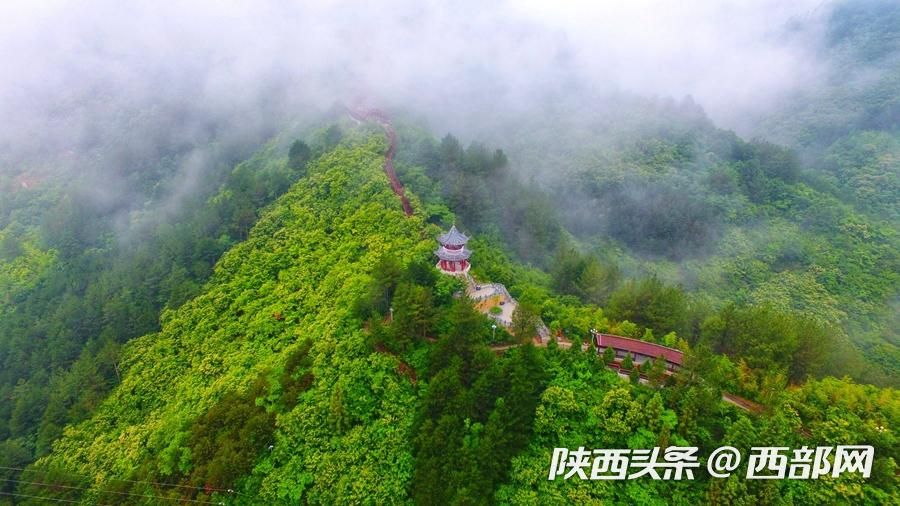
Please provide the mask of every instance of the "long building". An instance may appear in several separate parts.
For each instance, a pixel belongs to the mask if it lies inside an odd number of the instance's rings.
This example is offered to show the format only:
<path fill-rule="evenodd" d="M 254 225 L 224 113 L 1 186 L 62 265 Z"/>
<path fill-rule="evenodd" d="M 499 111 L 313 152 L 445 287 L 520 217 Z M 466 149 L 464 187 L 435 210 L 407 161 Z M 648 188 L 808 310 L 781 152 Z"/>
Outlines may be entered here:
<path fill-rule="evenodd" d="M 591 329 L 592 338 L 598 353 L 603 354 L 607 347 L 614 349 L 617 362 L 623 360 L 627 354 L 631 354 L 633 362 L 638 365 L 653 358 L 660 357 L 665 358 L 667 370 L 674 372 L 681 368 L 683 361 L 683 352 L 679 350 L 665 346 L 636 339 L 597 332 Z"/>

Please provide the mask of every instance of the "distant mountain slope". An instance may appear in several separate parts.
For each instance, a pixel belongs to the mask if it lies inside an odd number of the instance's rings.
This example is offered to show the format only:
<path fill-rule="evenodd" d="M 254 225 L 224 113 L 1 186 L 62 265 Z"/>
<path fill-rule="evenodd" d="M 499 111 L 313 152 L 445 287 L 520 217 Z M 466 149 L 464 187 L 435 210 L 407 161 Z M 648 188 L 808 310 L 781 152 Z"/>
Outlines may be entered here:
<path fill-rule="evenodd" d="M 475 142 L 464 151 L 450 136 L 435 146 L 401 130 L 400 159 L 411 165 L 423 164 L 432 180 L 440 182 L 445 200 L 465 224 L 485 233 L 495 226 L 502 240 L 520 260 L 544 267 L 559 282 L 564 250 L 573 247 L 601 262 L 593 276 L 579 281 L 588 289 L 575 289 L 559 284 L 559 290 L 604 307 L 617 287 L 612 271 L 621 270 L 623 277 L 657 276 L 669 283 L 682 285 L 692 296 L 695 308 L 716 307 L 729 303 L 767 305 L 813 318 L 832 331 L 839 345 L 824 372 L 882 385 L 897 385 L 900 360 L 896 326 L 892 320 L 900 278 L 900 237 L 895 226 L 878 209 L 893 208 L 897 144 L 884 138 L 889 134 L 863 135 L 845 151 L 834 150 L 831 159 L 841 174 L 867 196 L 865 208 L 843 197 L 843 191 L 827 183 L 819 166 L 806 164 L 791 148 L 760 140 L 746 140 L 715 126 L 692 100 L 673 101 L 628 97 L 582 104 L 573 99 L 529 110 L 503 126 L 505 153 L 511 165 L 490 163 L 491 153 Z M 402 180 L 428 204 L 436 205 L 435 191 L 418 182 L 416 171 L 399 167 Z M 533 175 L 528 184 L 509 184 L 507 173 Z M 679 330 L 688 340 L 701 338 L 699 328 Z M 859 159 L 868 166 L 856 168 Z"/>
<path fill-rule="evenodd" d="M 825 68 L 822 76 L 778 103 L 778 107 L 760 120 L 757 135 L 798 149 L 821 179 L 860 211 L 878 219 L 888 220 L 896 227 L 900 226 L 900 103 L 900 4 L 890 0 L 837 1 L 827 21 L 823 44 L 816 57 Z"/>

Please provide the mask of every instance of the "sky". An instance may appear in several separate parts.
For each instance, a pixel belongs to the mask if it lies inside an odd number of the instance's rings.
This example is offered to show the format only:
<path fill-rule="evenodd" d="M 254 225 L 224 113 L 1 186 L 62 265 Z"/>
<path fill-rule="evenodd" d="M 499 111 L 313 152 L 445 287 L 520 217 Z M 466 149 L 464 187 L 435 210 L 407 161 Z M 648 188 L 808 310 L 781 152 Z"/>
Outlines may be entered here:
<path fill-rule="evenodd" d="M 778 98 L 814 81 L 822 70 L 817 59 L 819 29 L 831 3 L 819 0 L 697 1 L 447 1 L 394 0 L 370 2 L 338 0 L 292 2 L 283 0 L 226 1 L 92 0 L 14 0 L 0 3 L 0 117 L 0 165 L 50 152 L 77 152 L 112 138 L 141 152 L 159 136 L 191 138 L 204 135 L 211 125 L 238 135 L 257 136 L 279 115 L 309 107 L 326 109 L 336 103 L 357 103 L 416 111 L 441 128 L 461 128 L 509 111 L 523 111 L 561 94 L 624 92 L 654 97 L 693 98 L 719 126 L 748 131 L 747 119 L 775 103 Z M 137 125 L 130 139 L 121 124 Z M 112 133 L 104 125 L 117 125 Z"/>

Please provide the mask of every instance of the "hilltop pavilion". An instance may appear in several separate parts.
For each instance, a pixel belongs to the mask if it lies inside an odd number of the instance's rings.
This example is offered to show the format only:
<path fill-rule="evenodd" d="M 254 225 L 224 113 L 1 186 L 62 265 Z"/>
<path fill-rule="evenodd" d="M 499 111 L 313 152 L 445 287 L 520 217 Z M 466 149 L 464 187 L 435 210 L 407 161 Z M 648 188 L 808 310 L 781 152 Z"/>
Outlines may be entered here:
<path fill-rule="evenodd" d="M 437 238 L 441 246 L 435 251 L 435 255 L 440 259 L 437 265 L 441 272 L 449 274 L 464 274 L 468 272 L 470 265 L 468 260 L 472 252 L 466 248 L 466 244 L 469 238 L 457 230 L 454 224 L 449 231 Z"/>

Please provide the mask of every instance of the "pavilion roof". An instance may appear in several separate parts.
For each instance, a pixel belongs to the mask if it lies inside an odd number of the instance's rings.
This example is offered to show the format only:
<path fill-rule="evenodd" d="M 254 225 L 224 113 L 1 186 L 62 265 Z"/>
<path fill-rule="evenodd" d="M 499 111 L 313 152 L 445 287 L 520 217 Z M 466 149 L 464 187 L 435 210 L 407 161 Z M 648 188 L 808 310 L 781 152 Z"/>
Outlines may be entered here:
<path fill-rule="evenodd" d="M 442 244 L 447 245 L 465 245 L 469 239 L 468 237 L 463 234 L 453 225 L 450 230 L 446 233 L 438 237 L 438 241 Z"/>

